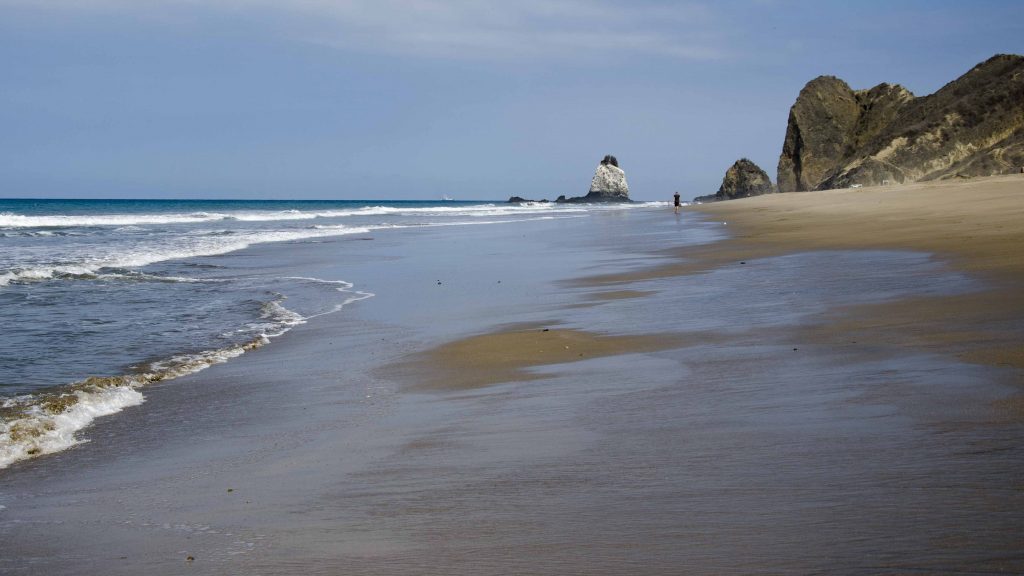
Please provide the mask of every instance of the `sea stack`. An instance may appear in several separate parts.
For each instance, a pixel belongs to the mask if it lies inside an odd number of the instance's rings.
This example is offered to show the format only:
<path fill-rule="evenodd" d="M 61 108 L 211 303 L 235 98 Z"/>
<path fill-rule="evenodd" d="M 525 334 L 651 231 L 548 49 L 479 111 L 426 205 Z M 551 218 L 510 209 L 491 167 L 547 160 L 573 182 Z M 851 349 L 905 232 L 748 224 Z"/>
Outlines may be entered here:
<path fill-rule="evenodd" d="M 595 171 L 588 194 L 586 196 L 569 198 L 559 197 L 557 202 L 584 202 L 588 203 L 605 202 L 631 202 L 628 195 L 629 191 L 624 172 L 619 166 L 616 157 L 612 155 L 606 155 L 600 162 Z"/>
<path fill-rule="evenodd" d="M 628 200 L 629 191 L 624 172 L 619 166 L 615 156 L 606 155 L 597 167 L 587 197 L 596 196 L 606 200 Z"/>
<path fill-rule="evenodd" d="M 726 200 L 772 193 L 774 188 L 767 173 L 753 162 L 746 158 L 741 158 L 728 169 L 724 177 L 721 185 L 714 198 L 718 200 Z"/>

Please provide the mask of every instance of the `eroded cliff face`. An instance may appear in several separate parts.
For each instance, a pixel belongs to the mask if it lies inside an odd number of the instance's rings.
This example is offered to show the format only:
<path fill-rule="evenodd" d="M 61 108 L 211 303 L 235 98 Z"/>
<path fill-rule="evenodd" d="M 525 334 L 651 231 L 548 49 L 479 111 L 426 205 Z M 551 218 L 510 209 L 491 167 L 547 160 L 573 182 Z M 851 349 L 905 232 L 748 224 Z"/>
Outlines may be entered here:
<path fill-rule="evenodd" d="M 835 77 L 818 77 L 806 85 L 791 108 L 785 141 L 778 165 L 777 184 L 780 192 L 811 190 L 948 178 L 992 175 L 1018 172 L 1024 164 L 1024 56 L 998 55 L 978 65 L 966 74 L 929 96 L 916 98 L 902 86 L 882 84 L 868 90 L 855 91 Z"/>
<path fill-rule="evenodd" d="M 771 193 L 774 189 L 769 177 L 760 167 L 748 159 L 742 158 L 733 164 L 727 171 L 719 189 L 713 198 L 717 200 L 725 200 Z"/>
<path fill-rule="evenodd" d="M 802 90 L 790 111 L 786 135 L 778 166 L 777 183 L 781 192 L 811 190 L 833 170 L 836 159 L 843 157 L 850 145 L 850 137 L 854 132 L 860 116 L 860 110 L 853 91 L 843 80 L 830 76 L 821 76 L 809 82 Z"/>

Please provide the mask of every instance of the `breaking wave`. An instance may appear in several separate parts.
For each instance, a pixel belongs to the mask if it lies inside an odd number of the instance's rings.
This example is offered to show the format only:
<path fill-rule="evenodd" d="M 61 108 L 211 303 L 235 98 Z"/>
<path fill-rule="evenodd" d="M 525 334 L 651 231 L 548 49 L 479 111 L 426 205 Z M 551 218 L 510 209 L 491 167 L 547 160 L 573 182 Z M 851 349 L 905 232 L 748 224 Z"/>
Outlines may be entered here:
<path fill-rule="evenodd" d="M 202 258 L 243 250 L 255 244 L 298 241 L 407 228 L 503 224 L 545 219 L 586 217 L 586 213 L 665 205 L 661 203 L 637 203 L 629 205 L 572 205 L 543 202 L 521 204 L 457 202 L 440 205 L 411 202 L 292 204 L 265 209 L 260 203 L 157 204 L 154 212 L 133 213 L 116 202 L 97 203 L 56 204 L 50 213 L 21 212 L 20 203 L 7 203 L 0 212 L 0 236 L 9 250 L 0 253 L 0 297 L 26 306 L 13 310 L 5 319 L 10 322 L 33 319 L 15 317 L 23 309 L 50 321 L 55 312 L 66 313 L 71 327 L 88 313 L 75 308 L 76 302 L 86 302 L 97 319 L 113 312 L 119 294 L 141 294 L 153 300 L 140 305 L 139 311 L 179 310 L 181 294 L 205 298 L 224 292 L 232 306 L 230 313 L 214 305 L 210 314 L 199 316 L 211 339 L 179 342 L 191 334 L 172 316 L 154 330 L 162 359 L 138 365 L 120 375 L 91 377 L 58 387 L 41 388 L 29 381 L 33 365 L 27 361 L 17 365 L 21 375 L 1 384 L 32 392 L 0 398 L 0 469 L 35 456 L 54 453 L 86 441 L 78 435 L 96 419 L 145 402 L 144 390 L 149 384 L 181 377 L 230 360 L 266 343 L 314 317 L 337 312 L 350 303 L 374 296 L 354 290 L 352 283 L 299 277 L 283 278 L 291 288 L 296 280 L 321 284 L 321 290 L 290 292 L 259 270 L 251 286 L 236 270 Z M 139 358 L 119 347 L 119 327 L 105 324 L 94 332 L 78 331 L 72 336 L 80 346 L 59 356 L 47 336 L 24 336 L 42 366 L 49 362 L 56 373 L 39 380 L 48 384 L 73 381 L 88 373 L 115 374 Z M 111 361 L 88 364 L 94 338 L 102 338 Z M 278 289 L 295 297 L 295 311 L 285 306 Z M 231 291 L 234 282 L 244 283 L 244 290 Z M 66 294 L 84 295 L 73 303 Z M 146 266 L 177 260 L 168 266 Z"/>
<path fill-rule="evenodd" d="M 260 321 L 246 328 L 260 330 L 259 335 L 246 341 L 217 349 L 178 355 L 147 363 L 131 374 L 89 378 L 61 387 L 7 398 L 0 405 L 0 470 L 22 460 L 58 452 L 87 441 L 76 434 L 91 424 L 95 419 L 120 412 L 125 408 L 142 404 L 145 399 L 141 391 L 147 385 L 188 375 L 225 362 L 266 344 L 312 318 L 339 311 L 348 303 L 372 297 L 373 293 L 354 291 L 350 282 L 297 277 L 293 279 L 329 284 L 340 292 L 351 293 L 349 297 L 325 312 L 305 317 L 282 306 L 283 295 L 262 305 Z"/>
<path fill-rule="evenodd" d="M 0 287 L 15 282 L 35 281 L 66 278 L 80 278 L 103 277 L 106 270 L 139 268 L 157 262 L 223 254 L 243 249 L 258 243 L 302 240 L 310 238 L 367 233 L 371 228 L 338 226 L 327 228 L 314 228 L 261 232 L 251 232 L 229 235 L 209 235 L 185 237 L 174 246 L 162 246 L 147 250 L 142 248 L 126 253 L 119 252 L 101 256 L 90 256 L 91 260 L 85 260 L 78 262 L 9 269 L 0 273 Z"/>
<path fill-rule="evenodd" d="M 614 204 L 604 205 L 577 205 L 546 202 L 528 202 L 520 204 L 498 204 L 494 203 L 446 206 L 391 206 L 377 205 L 346 209 L 320 210 L 239 211 L 225 212 L 200 212 L 152 214 L 47 215 L 43 216 L 26 215 L 7 212 L 0 213 L 0 228 L 9 229 L 34 228 L 54 228 L 125 227 L 171 224 L 184 224 L 223 221 L 256 222 L 291 221 L 325 218 L 341 218 L 353 216 L 392 215 L 440 215 L 473 217 L 484 216 L 504 216 L 532 212 L 579 212 L 649 206 L 655 203 Z M 45 235 L 59 233 L 45 230 L 33 234 Z"/>
<path fill-rule="evenodd" d="M 15 462 L 41 455 L 58 452 L 85 441 L 76 437 L 76 433 L 89 425 L 97 418 L 119 412 L 125 408 L 141 404 L 145 399 L 139 389 L 149 384 L 190 374 L 238 356 L 270 341 L 264 336 L 239 345 L 191 355 L 176 356 L 147 366 L 144 370 L 134 374 L 104 377 L 90 377 L 59 389 L 16 396 L 5 400 L 0 407 L 0 470 Z"/>

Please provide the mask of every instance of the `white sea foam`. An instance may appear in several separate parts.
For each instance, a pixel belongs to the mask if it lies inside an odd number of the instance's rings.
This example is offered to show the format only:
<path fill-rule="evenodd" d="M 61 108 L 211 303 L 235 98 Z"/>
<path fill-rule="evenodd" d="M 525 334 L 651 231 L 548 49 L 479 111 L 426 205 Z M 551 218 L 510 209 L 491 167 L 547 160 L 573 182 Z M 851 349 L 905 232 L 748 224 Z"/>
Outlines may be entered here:
<path fill-rule="evenodd" d="M 342 210 L 304 211 L 297 210 L 233 212 L 227 213 L 196 212 L 190 213 L 146 214 L 67 215 L 30 216 L 10 213 L 0 213 L 0 228 L 55 228 L 115 226 L 119 227 L 198 223 L 218 221 L 268 222 L 343 217 L 361 215 L 388 214 L 396 212 L 388 207 L 367 207 Z"/>
<path fill-rule="evenodd" d="M 347 210 L 258 212 L 102 215 L 84 216 L 59 215 L 34 217 L 7 213 L 0 214 L 0 228 L 10 228 L 14 235 L 79 234 L 100 237 L 111 232 L 133 237 L 131 242 L 88 243 L 68 242 L 61 245 L 63 252 L 49 263 L 38 255 L 22 251 L 28 258 L 22 266 L 8 262 L 0 272 L 0 284 L 66 277 L 87 279 L 177 282 L 220 281 L 149 275 L 132 270 L 155 262 L 225 254 L 259 243 L 291 241 L 409 227 L 483 225 L 542 219 L 582 217 L 588 212 L 665 205 L 661 203 L 597 206 L 579 206 L 538 203 L 523 205 L 485 204 L 462 206 L 372 206 Z M 85 380 L 52 392 L 43 392 L 6 399 L 0 407 L 0 469 L 25 458 L 56 452 L 84 441 L 76 435 L 95 419 L 144 402 L 141 388 L 152 382 L 183 376 L 232 359 L 314 317 L 337 312 L 350 303 L 372 297 L 373 293 L 356 291 L 349 282 L 308 278 L 292 278 L 328 284 L 346 296 L 325 311 L 305 317 L 286 308 L 280 299 L 266 304 L 261 321 L 245 328 L 245 333 L 258 335 L 246 343 L 192 354 L 177 355 L 146 366 L 139 374 Z M 217 230 L 189 227 L 148 237 L 146 226 L 189 222 L 298 220 L 322 218 L 344 218 L 350 216 L 383 216 L 372 226 L 346 226 L 333 221 L 282 230 L 227 230 L 228 224 L 212 224 Z M 43 227 L 101 227 L 117 227 L 113 230 L 31 230 Z M 393 214 L 412 217 L 396 222 L 386 216 Z"/>
<path fill-rule="evenodd" d="M 352 291 L 353 285 L 346 281 L 299 277 L 288 278 L 331 285 L 340 292 L 351 292 L 351 296 L 327 311 L 306 318 L 282 305 L 283 297 L 265 304 L 261 316 L 265 322 L 259 335 L 247 342 L 213 350 L 176 355 L 149 364 L 138 374 L 100 378 L 92 377 L 70 385 L 61 390 L 21 395 L 5 399 L 0 405 L 0 470 L 21 460 L 61 451 L 88 440 L 78 437 L 77 433 L 87 427 L 97 418 L 117 413 L 125 408 L 141 404 L 145 399 L 139 389 L 153 382 L 169 380 L 197 372 L 240 356 L 247 351 L 268 344 L 270 340 L 315 317 L 339 311 L 347 304 L 374 296 L 369 292 Z"/>
<path fill-rule="evenodd" d="M 322 229 L 307 228 L 303 229 L 271 231 L 251 231 L 233 235 L 207 236 L 180 236 L 173 245 L 136 247 L 134 252 L 125 252 L 121 246 L 107 254 L 85 254 L 80 262 L 10 269 L 0 273 L 0 287 L 15 281 L 45 280 L 63 276 L 78 276 L 99 275 L 103 268 L 132 269 L 163 261 L 217 255 L 237 251 L 258 243 L 292 241 L 320 237 L 365 233 L 369 232 L 370 228 L 341 226 Z"/>
<path fill-rule="evenodd" d="M 266 303 L 262 307 L 260 321 L 252 323 L 237 331 L 247 333 L 258 332 L 260 340 L 267 340 L 282 335 L 295 326 L 306 323 L 307 318 L 287 308 L 282 305 L 283 297 Z"/>
<path fill-rule="evenodd" d="M 60 263 L 47 264 L 36 261 L 28 265 L 7 264 L 7 270 L 0 270 L 0 287 L 14 282 L 37 281 L 62 277 L 81 278 L 104 276 L 101 271 L 106 268 L 125 269 L 137 268 L 158 262 L 224 254 L 262 243 L 292 241 L 341 235 L 364 234 L 370 231 L 425 226 L 452 226 L 476 224 L 496 224 L 545 218 L 583 216 L 585 212 L 606 210 L 628 205 L 591 206 L 586 208 L 538 203 L 535 208 L 487 204 L 462 207 L 422 207 L 404 208 L 380 206 L 315 214 L 360 214 L 444 214 L 455 219 L 399 224 L 385 223 L 369 226 L 347 226 L 343 224 L 315 224 L 308 227 L 279 230 L 207 230 L 177 235 L 169 243 L 165 239 L 149 241 L 143 240 L 133 246 L 114 245 L 82 246 L 75 252 L 75 245 L 64 245 L 65 253 L 60 255 Z M 193 219 L 222 216 L 208 213 L 193 213 L 186 216 Z M 314 213 L 298 213 L 290 216 L 305 217 Z M 283 211 L 275 214 L 285 214 L 292 211 Z M 66 218 L 61 215 L 49 218 Z"/>
<path fill-rule="evenodd" d="M 61 215 L 31 216 L 9 213 L 0 213 L 0 227 L 7 228 L 34 228 L 112 226 L 125 226 L 159 224 L 182 223 L 224 219 L 225 215 L 201 213 L 189 214 L 119 214 L 97 215 Z"/>
<path fill-rule="evenodd" d="M 61 215 L 31 216 L 8 213 L 0 213 L 0 228 L 54 228 L 116 226 L 124 228 L 168 224 L 182 224 L 237 220 L 237 221 L 262 222 L 283 221 L 354 215 L 360 213 L 359 209 L 353 210 L 323 211 L 302 212 L 293 210 L 275 211 L 215 213 L 207 212 L 153 214 Z"/>
<path fill-rule="evenodd" d="M 105 378 L 90 378 L 71 385 L 64 391 L 24 395 L 5 401 L 0 414 L 0 470 L 17 461 L 61 451 L 77 444 L 87 441 L 75 435 L 98 418 L 112 414 L 145 401 L 139 388 L 156 381 L 167 380 L 200 371 L 213 365 L 225 362 L 267 342 L 267 337 L 260 337 L 250 342 L 222 349 L 187 355 L 178 355 L 149 365 L 145 373 Z"/>
<path fill-rule="evenodd" d="M 419 224 L 385 224 L 359 227 L 340 224 L 314 225 L 306 228 L 266 231 L 256 230 L 225 234 L 221 231 L 205 231 L 199 234 L 177 236 L 173 244 L 151 246 L 143 243 L 126 251 L 124 247 L 108 248 L 111 252 L 106 254 L 98 253 L 103 247 L 91 249 L 85 254 L 81 254 L 79 262 L 67 263 L 68 259 L 76 259 L 72 253 L 64 255 L 65 263 L 26 267 L 15 267 L 0 272 L 0 287 L 15 282 L 47 280 L 60 277 L 113 277 L 100 272 L 106 268 L 132 269 L 163 261 L 218 255 L 240 250 L 259 243 L 282 242 L 343 235 L 365 234 L 371 231 L 426 226 L 445 226 L 499 224 L 543 218 L 580 216 L 585 210 L 574 209 L 559 211 L 555 214 L 538 214 L 525 217 L 524 211 L 512 212 L 520 218 L 500 220 L 484 220 L 483 217 L 508 216 L 507 212 L 480 209 L 472 214 L 473 220 L 456 220 L 444 222 L 427 222 Z M 435 210 L 430 207 L 416 210 Z"/>
<path fill-rule="evenodd" d="M 91 423 L 95 418 L 119 412 L 126 407 L 141 404 L 144 400 L 142 394 L 129 385 L 93 389 L 92 391 L 76 390 L 65 394 L 74 397 L 74 401 L 63 411 L 52 411 L 45 402 L 28 406 L 18 417 L 0 422 L 0 469 L 5 468 L 14 462 L 36 456 L 61 451 L 83 441 L 75 437 L 75 433 Z"/>
<path fill-rule="evenodd" d="M 345 306 L 354 302 L 370 298 L 376 295 L 369 292 L 353 290 L 353 284 L 342 280 L 328 280 L 305 277 L 288 277 L 285 279 L 299 280 L 316 283 L 332 285 L 338 292 L 350 293 L 350 296 L 330 309 L 326 311 L 308 316 L 304 321 L 310 319 L 334 313 L 339 311 Z"/>
<path fill-rule="evenodd" d="M 7 212 L 0 213 L 0 228 L 52 228 L 112 226 L 121 227 L 198 223 L 224 220 L 229 221 L 258 222 L 288 221 L 325 218 L 342 218 L 351 216 L 436 214 L 441 215 L 474 217 L 481 216 L 497 216 L 539 211 L 552 212 L 582 212 L 595 210 L 624 209 L 661 203 L 610 204 L 606 205 L 584 205 L 532 202 L 520 204 L 481 204 L 446 206 L 370 206 L 348 209 L 303 211 L 299 210 L 217 212 L 202 212 L 155 214 L 113 214 L 32 216 Z"/>

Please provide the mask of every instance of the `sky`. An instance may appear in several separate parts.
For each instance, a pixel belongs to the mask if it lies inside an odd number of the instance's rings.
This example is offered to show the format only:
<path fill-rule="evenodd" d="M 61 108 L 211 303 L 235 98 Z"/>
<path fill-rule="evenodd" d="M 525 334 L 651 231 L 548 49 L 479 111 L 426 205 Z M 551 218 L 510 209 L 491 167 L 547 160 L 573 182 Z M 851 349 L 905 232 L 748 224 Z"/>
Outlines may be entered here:
<path fill-rule="evenodd" d="M 735 0 L 731 1 L 579 0 L 0 0 L 0 198 L 440 199 L 504 200 L 513 195 L 539 199 L 586 194 L 596 165 L 606 153 L 616 155 L 636 200 L 668 200 L 676 189 L 686 198 L 716 191 L 727 168 L 741 156 L 753 160 L 774 179 L 790 106 L 805 83 L 820 75 L 835 75 L 859 90 L 884 82 L 901 84 L 919 96 L 928 95 L 996 53 L 1024 53 L 1024 1 L 858 1 Z"/>

